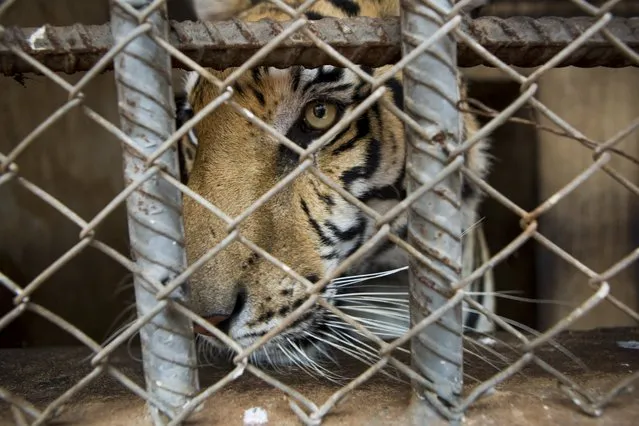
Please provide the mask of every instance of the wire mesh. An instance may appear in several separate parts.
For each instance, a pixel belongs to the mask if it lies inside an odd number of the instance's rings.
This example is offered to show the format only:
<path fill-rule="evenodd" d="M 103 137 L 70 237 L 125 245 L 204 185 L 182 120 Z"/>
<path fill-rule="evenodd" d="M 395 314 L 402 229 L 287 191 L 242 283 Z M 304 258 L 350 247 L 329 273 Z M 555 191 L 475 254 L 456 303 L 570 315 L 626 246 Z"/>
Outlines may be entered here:
<path fill-rule="evenodd" d="M 540 232 L 538 220 L 596 173 L 604 172 L 637 196 L 638 186 L 615 169 L 610 160 L 627 155 L 618 147 L 621 140 L 639 127 L 636 121 L 610 140 L 594 142 L 537 99 L 540 78 L 553 68 L 571 63 L 579 64 L 577 51 L 594 64 L 639 65 L 635 34 L 624 33 L 610 11 L 621 0 L 612 0 L 596 7 L 583 0 L 572 0 L 589 18 L 579 32 L 566 35 L 559 50 L 544 38 L 543 63 L 526 76 L 512 66 L 512 57 L 489 47 L 490 37 L 479 37 L 477 25 L 468 26 L 460 16 L 467 2 L 403 0 L 402 37 L 405 48 L 400 60 L 383 72 L 370 74 L 358 66 L 363 64 L 379 66 L 398 59 L 400 36 L 392 38 L 380 60 L 371 63 L 362 52 L 348 50 L 356 38 L 336 49 L 337 41 L 321 36 L 334 21 L 310 23 L 305 14 L 318 0 L 309 0 L 296 6 L 277 0 L 269 2 L 290 17 L 290 22 L 252 43 L 249 56 L 188 54 L 188 48 L 167 37 L 165 0 L 145 1 L 113 0 L 114 22 L 127 22 L 129 32 L 116 30 L 113 40 L 104 41 L 100 51 L 73 53 L 90 59 L 79 68 L 37 56 L 36 47 L 15 40 L 33 40 L 37 30 L 24 31 L 20 37 L 0 26 L 0 54 L 13 56 L 9 62 L 3 59 L 5 73 L 34 69 L 68 92 L 68 101 L 9 152 L 0 154 L 0 185 L 16 184 L 48 203 L 79 228 L 78 243 L 30 282 L 18 283 L 0 272 L 0 283 L 14 295 L 14 308 L 0 319 L 0 331 L 28 310 L 61 327 L 93 352 L 92 372 L 42 409 L 0 385 L 0 398 L 11 404 L 16 424 L 42 424 L 60 415 L 66 403 L 100 377 L 108 374 L 166 417 L 154 416 L 156 424 L 180 424 L 211 396 L 244 374 L 251 374 L 287 394 L 292 409 L 304 424 L 318 424 L 355 389 L 390 366 L 413 381 L 423 404 L 447 422 L 458 422 L 473 403 L 532 363 L 555 377 L 570 400 L 587 415 L 598 416 L 639 378 L 638 371 L 624 378 L 603 394 L 596 395 L 545 361 L 537 352 L 600 303 L 610 303 L 638 322 L 639 314 L 629 304 L 611 295 L 609 281 L 639 258 L 637 249 L 604 272 L 596 273 Z M 230 214 L 177 178 L 176 144 L 223 106 L 233 111 L 270 140 L 295 153 L 295 163 L 281 179 L 236 214 Z M 117 139 L 125 150 L 127 183 L 121 194 L 88 221 L 19 173 L 20 158 L 39 135 L 72 109 L 79 109 Z M 499 192 L 463 160 L 474 148 L 525 104 L 554 124 L 554 130 L 593 151 L 593 164 L 533 210 L 527 212 Z M 305 146 L 238 101 L 237 82 L 267 58 L 284 66 L 320 64 L 299 54 L 271 55 L 283 44 L 291 51 L 311 45 L 322 53 L 321 60 L 346 68 L 371 89 L 329 129 Z M 327 273 L 318 278 L 296 270 L 263 247 L 245 231 L 257 211 L 274 202 L 298 180 L 308 176 L 331 190 L 375 225 L 367 237 Z M 184 284 L 211 261 L 233 246 L 239 246 L 301 286 L 299 304 L 292 306 L 275 325 L 248 344 L 239 343 L 187 305 Z M 471 297 L 467 288 L 529 241 L 534 241 L 583 273 L 592 292 L 576 309 L 542 334 L 531 338 Z M 321 309 L 370 343 L 366 348 L 372 354 L 365 371 L 318 404 L 254 361 L 256 354 L 314 310 Z M 57 314 L 29 299 L 54 273 L 90 246 L 115 260 L 136 276 L 138 319 L 103 346 Z M 408 197 L 387 211 L 378 212 L 317 164 L 318 154 L 371 108 L 382 108 L 403 124 L 407 137 Z M 330 300 L 329 285 L 385 242 L 393 243 L 411 259 L 412 326 L 399 338 L 387 341 Z M 522 234 L 467 275 L 461 276 L 460 180 L 461 176 L 521 218 Z M 518 99 L 502 111 L 491 111 L 471 103 L 471 108 L 492 118 L 473 135 L 461 130 L 454 48 L 457 42 L 459 52 L 468 52 L 469 64 L 484 63 L 498 69 L 522 88 Z M 477 386 L 462 385 L 462 302 L 520 341 L 512 349 L 517 359 Z M 218 94 L 175 132 L 170 98 L 169 58 L 209 82 Z M 224 233 L 218 244 L 205 248 L 188 265 L 184 263 L 179 195 L 219 221 Z M 232 367 L 223 379 L 198 391 L 191 324 L 218 339 L 233 352 Z M 120 90 L 121 129 L 84 104 L 84 88 L 96 75 L 114 66 Z M 132 336 L 146 333 L 154 339 L 145 358 L 146 385 L 136 383 L 110 362 L 110 356 Z M 129 206 L 133 255 L 129 258 L 95 238 L 95 229 L 126 200 Z M 389 82 L 399 71 L 404 73 L 405 111 L 388 100 Z M 409 210 L 409 239 L 402 239 L 392 225 L 394 220 Z M 83 67 L 90 70 L 77 84 L 70 84 L 54 71 L 74 71 Z M 413 368 L 400 358 L 398 349 L 412 340 Z M 604 44 L 608 56 L 589 57 L 587 47 Z M 205 50 L 223 45 L 224 33 L 206 42 Z M 152 73 L 132 79 L 126 65 Z M 221 77 L 205 67 L 222 68 L 239 66 Z M 57 32 L 44 29 L 39 40 L 52 52 L 46 39 Z M 0 4 L 0 16 L 16 2 L 9 0 Z M 452 360 L 451 366 L 431 368 L 442 360 Z M 149 104 L 130 102 L 142 93 Z M 570 21 L 554 20 L 551 25 L 568 26 Z M 138 201 L 145 199 L 154 206 L 144 209 Z M 247 24 L 254 33 L 259 26 L 280 24 Z M 99 35 L 98 29 L 86 28 L 88 34 Z M 624 22 L 629 29 L 637 23 L 631 19 Z"/>

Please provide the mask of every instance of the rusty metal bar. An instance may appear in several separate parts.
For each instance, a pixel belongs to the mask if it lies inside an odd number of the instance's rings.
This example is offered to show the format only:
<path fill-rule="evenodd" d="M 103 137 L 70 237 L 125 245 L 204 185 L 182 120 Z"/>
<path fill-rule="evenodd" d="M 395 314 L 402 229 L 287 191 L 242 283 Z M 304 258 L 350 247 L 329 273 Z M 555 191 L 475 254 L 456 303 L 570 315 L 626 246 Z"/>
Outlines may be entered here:
<path fill-rule="evenodd" d="M 588 17 L 568 18 L 538 18 L 515 17 L 504 19 L 493 17 L 483 17 L 473 20 L 465 20 L 463 26 L 465 31 L 499 59 L 512 66 L 533 67 L 542 65 L 587 30 L 597 20 Z M 30 65 L 16 57 L 9 49 L 16 45 L 54 71 L 69 73 L 89 70 L 114 44 L 108 25 L 92 26 L 74 25 L 69 27 L 7 28 L 0 32 L 0 74 L 13 75 L 34 71 Z M 268 42 L 290 26 L 290 22 L 283 23 L 267 22 L 245 23 L 231 21 L 212 24 L 196 22 L 172 22 L 169 37 L 171 44 L 188 56 L 206 67 L 223 68 L 240 66 Z M 333 18 L 310 22 L 308 28 L 348 59 L 360 65 L 377 66 L 392 64 L 400 59 L 400 26 L 398 18 L 377 19 L 359 17 L 340 21 Z M 304 34 L 297 33 L 267 55 L 262 64 L 283 67 L 298 64 L 312 67 L 328 64 L 338 65 L 334 59 L 319 48 Z M 635 65 L 633 61 L 598 33 L 581 46 L 558 66 L 598 67 L 623 67 Z M 639 51 L 639 18 L 614 18 L 607 27 L 610 32 L 634 51 Z M 458 64 L 463 67 L 482 65 L 490 66 L 486 59 L 460 43 L 458 50 Z M 173 67 L 184 68 L 183 64 L 174 59 Z"/>
<path fill-rule="evenodd" d="M 445 17 L 453 7 L 452 0 L 431 0 L 429 8 L 410 1 L 402 1 L 402 15 L 403 52 L 406 57 L 422 50 L 403 70 L 405 110 L 424 130 L 428 137 L 419 135 L 406 124 L 406 188 L 409 195 L 424 186 L 437 182 L 434 188 L 418 198 L 408 209 L 408 241 L 414 247 L 418 247 L 430 264 L 426 265 L 416 257 L 409 258 L 410 317 L 412 327 L 418 327 L 437 312 L 447 308 L 435 322 L 422 328 L 411 340 L 411 366 L 432 384 L 429 388 L 417 381 L 413 381 L 414 396 L 411 413 L 414 425 L 460 424 L 461 416 L 454 411 L 460 400 L 463 384 L 463 314 L 461 301 L 454 303 L 453 285 L 461 278 L 462 260 L 461 167 L 464 161 L 461 156 L 449 163 L 448 153 L 453 152 L 460 142 L 462 121 L 457 106 L 460 96 L 456 58 L 456 43 L 451 31 L 461 23 L 457 17 L 447 22 Z"/>
<path fill-rule="evenodd" d="M 175 148 L 168 150 L 149 167 L 146 158 L 175 131 L 174 106 L 171 83 L 170 55 L 149 35 L 150 30 L 161 37 L 168 36 L 165 3 L 154 3 L 155 8 L 141 24 L 134 11 L 150 7 L 151 0 L 111 0 L 111 12 L 114 38 L 120 50 L 115 59 L 115 77 L 117 88 L 122 131 L 130 137 L 138 150 L 124 147 L 124 176 L 127 184 L 143 178 L 147 179 L 127 198 L 130 243 L 132 255 L 142 274 L 135 275 L 134 281 L 138 318 L 157 312 L 158 301 L 148 282 L 142 275 L 166 284 L 186 268 L 186 256 L 184 248 L 184 233 L 181 215 L 182 201 L 180 191 L 160 176 L 160 169 L 176 178 L 179 174 L 177 152 Z M 198 391 L 197 363 L 192 321 L 167 305 L 140 329 L 144 370 L 148 392 L 161 406 L 148 402 L 155 425 L 165 425 L 168 419 L 175 418 Z M 181 286 L 169 295 L 169 299 L 184 303 L 188 296 L 188 288 Z M 139 32 L 140 26 L 146 26 L 149 32 Z M 140 34 L 131 39 L 131 34 L 136 31 Z"/>

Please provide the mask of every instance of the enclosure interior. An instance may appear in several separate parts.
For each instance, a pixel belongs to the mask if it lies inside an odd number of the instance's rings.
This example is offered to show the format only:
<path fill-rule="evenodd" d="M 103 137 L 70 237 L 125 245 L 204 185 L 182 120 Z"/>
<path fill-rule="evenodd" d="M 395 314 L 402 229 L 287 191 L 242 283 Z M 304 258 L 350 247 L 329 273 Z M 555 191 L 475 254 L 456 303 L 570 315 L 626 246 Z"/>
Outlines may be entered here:
<path fill-rule="evenodd" d="M 94 216 L 123 189 L 121 144 L 79 111 L 72 111 L 44 132 L 18 160 L 21 173 L 86 219 Z M 570 140 L 546 131 L 532 109 L 524 107 L 514 115 L 521 121 L 510 120 L 491 134 L 493 165 L 488 183 L 525 210 L 531 211 L 591 163 L 591 152 Z M 588 181 L 555 207 L 541 223 L 543 233 L 595 271 L 605 270 L 638 246 L 639 199 L 603 173 Z M 124 268 L 97 251 L 85 250 L 47 280 L 31 299 L 69 321 L 98 342 L 103 342 L 134 313 L 131 276 Z M 34 403 L 52 400 L 80 378 L 81 369 L 71 373 L 91 352 L 79 349 L 77 339 L 38 315 L 26 312 L 0 331 L 0 385 L 27 393 Z M 528 242 L 494 269 L 497 290 L 520 298 L 498 298 L 497 313 L 523 328 L 544 331 L 592 293 L 575 271 L 534 242 Z M 639 117 L 639 102 L 629 88 L 639 86 L 639 73 L 636 68 L 606 69 L 563 68 L 549 71 L 540 81 L 540 98 L 573 126 L 595 140 L 605 141 Z M 14 184 L 0 185 L 0 271 L 17 283 L 27 284 L 77 242 L 77 227 L 37 197 Z M 559 340 L 592 370 L 582 371 L 577 363 L 553 348 L 545 349 L 561 367 L 588 383 L 605 387 L 639 368 L 636 351 L 613 351 L 619 341 L 639 341 L 637 330 L 613 328 L 638 326 L 634 321 L 613 306 L 601 304 L 574 325 L 574 330 L 612 329 L 605 331 L 567 335 Z M 0 152 L 6 153 L 67 100 L 65 92 L 42 76 L 24 75 L 22 79 L 0 76 Z M 557 394 L 555 383 L 540 372 L 530 371 L 510 381 L 495 400 L 479 404 L 471 423 L 481 424 L 481 415 L 513 416 L 509 406 L 520 404 L 522 417 L 533 423 L 536 408 L 521 395 L 535 395 L 557 420 L 573 421 L 572 414 L 551 398 Z M 33 27 L 43 25 L 102 24 L 108 21 L 108 2 L 90 3 L 79 0 L 49 1 L 16 2 L 0 24 Z M 408 384 L 378 377 L 355 393 L 343 414 L 354 424 L 362 420 L 352 407 L 361 404 L 377 407 L 380 425 L 401 417 Z M 470 97 L 499 112 L 519 97 L 521 87 L 493 69 L 480 67 L 465 70 L 470 81 Z M 490 197 L 483 203 L 480 215 L 491 252 L 495 254 L 521 233 L 520 219 Z M 108 381 L 87 389 L 83 397 L 93 402 L 69 417 L 86 415 L 95 424 L 112 424 L 93 415 L 103 409 L 121 412 L 121 424 L 144 415 L 138 405 L 120 401 L 117 410 L 103 401 L 125 395 L 127 391 Z M 117 125 L 117 102 L 112 71 L 98 75 L 85 90 L 86 103 Z M 220 400 L 232 402 L 212 417 L 240 416 L 268 386 L 255 379 L 242 379 L 223 392 Z M 121 253 L 128 253 L 126 213 L 122 205 L 99 226 L 96 237 Z M 637 311 L 639 307 L 636 264 L 611 280 L 612 293 Z M 141 380 L 137 343 L 134 339 L 113 361 Z M 330 385 L 320 385 L 308 376 L 283 379 L 322 400 L 332 393 Z M 479 346 L 476 366 L 466 364 L 469 372 L 482 380 L 497 372 L 478 359 L 491 355 Z M 286 404 L 280 394 L 264 399 L 282 425 L 289 422 Z M 639 414 L 639 404 L 627 404 L 604 421 L 619 425 Z M 13 295 L 0 285 L 0 318 L 13 308 Z M 621 144 L 626 153 L 639 157 L 639 134 L 634 132 Z M 620 162 L 625 178 L 639 183 L 639 167 Z M 222 372 L 214 367 L 204 369 L 203 382 L 213 382 Z M 74 84 L 83 74 L 59 75 Z M 398 389 L 389 400 L 385 390 L 390 386 Z M 492 358 L 502 369 L 508 363 Z M 174 19 L 185 18 L 174 10 Z M 544 304 L 534 299 L 550 299 Z M 175 70 L 176 82 L 181 71 Z"/>

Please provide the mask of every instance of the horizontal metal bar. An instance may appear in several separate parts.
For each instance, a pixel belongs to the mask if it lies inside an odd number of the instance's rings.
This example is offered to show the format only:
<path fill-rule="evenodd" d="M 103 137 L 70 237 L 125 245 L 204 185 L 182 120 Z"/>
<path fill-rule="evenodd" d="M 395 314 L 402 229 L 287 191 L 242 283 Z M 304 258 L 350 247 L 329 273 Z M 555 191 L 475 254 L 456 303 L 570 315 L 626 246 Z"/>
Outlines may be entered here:
<path fill-rule="evenodd" d="M 32 67 L 11 52 L 11 47 L 18 47 L 54 71 L 68 73 L 89 70 L 114 44 L 108 24 L 97 26 L 74 25 L 65 27 L 17 28 L 9 27 L 0 32 L 0 73 L 9 76 L 33 71 Z M 463 27 L 475 40 L 501 60 L 513 66 L 532 67 L 542 65 L 591 26 L 596 19 L 586 17 L 570 18 L 539 18 L 515 17 L 504 19 L 493 17 L 482 17 L 465 21 Z M 229 21 L 212 24 L 197 22 L 172 22 L 169 40 L 176 48 L 205 67 L 225 68 L 239 66 L 268 42 L 290 26 L 290 22 L 279 23 L 270 21 L 247 23 Z M 395 18 L 377 19 L 359 17 L 343 20 L 330 18 L 309 22 L 310 30 L 350 60 L 360 65 L 377 66 L 395 63 L 401 57 L 399 20 Z M 297 33 L 266 56 L 262 63 L 266 65 L 284 67 L 296 64 L 311 67 L 337 63 L 303 34 Z M 562 62 L 559 66 L 597 67 L 623 67 L 635 65 L 626 55 L 597 33 Z M 612 34 L 634 51 L 639 51 L 639 18 L 614 18 L 607 28 Z M 463 67 L 491 64 L 464 44 L 460 44 L 458 51 L 458 64 Z M 177 68 L 185 67 L 175 59 L 172 65 Z"/>

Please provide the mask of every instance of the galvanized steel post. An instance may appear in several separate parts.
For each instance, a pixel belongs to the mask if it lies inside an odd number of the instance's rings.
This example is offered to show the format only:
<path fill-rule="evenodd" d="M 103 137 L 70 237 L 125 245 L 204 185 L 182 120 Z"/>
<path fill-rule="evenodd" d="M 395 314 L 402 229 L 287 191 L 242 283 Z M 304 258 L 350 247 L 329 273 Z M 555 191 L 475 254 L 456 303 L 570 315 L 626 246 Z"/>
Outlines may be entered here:
<path fill-rule="evenodd" d="M 180 176 L 176 148 L 169 149 L 150 167 L 146 165 L 146 157 L 151 154 L 175 131 L 174 104 L 171 82 L 170 55 L 150 37 L 152 33 L 165 39 L 168 35 L 166 4 L 161 4 L 143 20 L 129 12 L 134 9 L 141 12 L 151 4 L 151 0 L 112 0 L 111 7 L 113 36 L 116 46 L 144 24 L 150 29 L 133 38 L 116 57 L 114 65 L 122 130 L 131 138 L 137 150 L 124 146 L 124 171 L 126 184 L 142 179 L 145 174 L 152 174 L 127 199 L 130 241 L 132 254 L 140 271 L 146 277 L 165 283 L 181 272 L 186 266 L 181 194 L 178 189 L 149 169 L 157 166 L 173 176 Z M 168 305 L 140 329 L 147 390 L 157 404 L 149 404 L 155 425 L 163 424 L 175 415 L 198 391 L 196 352 L 191 321 L 174 311 Z M 159 304 L 150 283 L 136 274 L 135 289 L 138 318 L 148 314 Z M 188 289 L 182 285 L 168 297 L 182 303 L 188 296 Z M 123 8 L 118 2 L 130 7 Z"/>
<path fill-rule="evenodd" d="M 406 126 L 407 150 L 407 189 L 409 194 L 423 184 L 437 180 L 448 164 L 448 154 L 459 142 L 461 121 L 457 105 L 460 96 L 457 78 L 456 45 L 452 35 L 444 34 L 408 64 L 404 71 L 405 110 L 425 131 L 429 138 L 425 139 Z M 413 326 L 449 301 L 451 285 L 460 279 L 462 254 L 461 178 L 459 170 L 455 170 L 409 207 L 408 241 L 419 249 L 430 261 L 428 266 L 413 257 L 410 261 L 410 291 L 411 321 Z M 413 386 L 416 395 L 412 408 L 413 424 L 458 424 L 461 418 L 451 409 L 457 404 L 463 386 L 463 338 L 462 303 L 457 303 L 436 322 L 427 326 L 411 339 L 412 367 L 433 385 L 429 387 L 414 381 Z M 406 1 L 402 2 L 401 24 L 403 56 L 407 55 L 421 43 L 434 35 L 446 23 L 443 14 L 453 7 L 452 0 L 430 0 L 431 6 L 424 6 L 421 1 Z"/>

